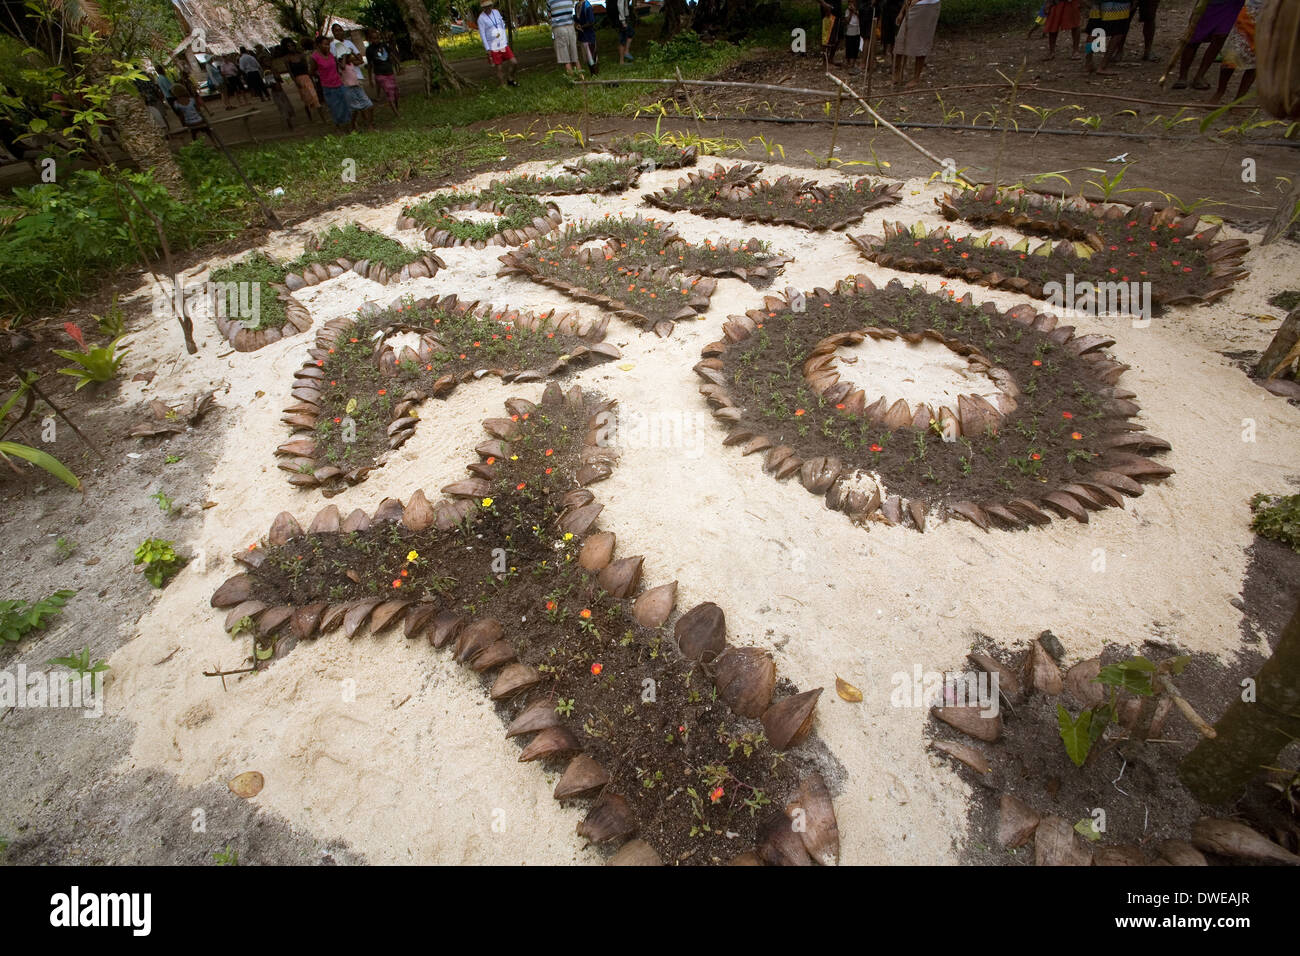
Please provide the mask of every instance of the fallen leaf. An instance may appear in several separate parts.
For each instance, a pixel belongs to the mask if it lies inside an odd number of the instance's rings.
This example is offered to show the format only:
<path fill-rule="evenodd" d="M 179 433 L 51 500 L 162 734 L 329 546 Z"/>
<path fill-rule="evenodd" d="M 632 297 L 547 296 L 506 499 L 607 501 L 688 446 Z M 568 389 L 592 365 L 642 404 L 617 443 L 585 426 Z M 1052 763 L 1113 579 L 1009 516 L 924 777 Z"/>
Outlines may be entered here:
<path fill-rule="evenodd" d="M 203 510 L 207 510 L 218 506 L 218 503 L 214 501 L 204 501 L 202 506 Z"/>
<path fill-rule="evenodd" d="M 228 782 L 228 786 L 232 793 L 243 799 L 248 799 L 257 795 L 263 789 L 265 782 L 263 775 L 256 771 L 247 771 L 238 775 Z"/>
<path fill-rule="evenodd" d="M 626 363 L 621 363 L 617 366 L 620 370 L 625 371 L 630 371 L 635 367 L 635 363 L 629 362 L 624 362 Z"/>
<path fill-rule="evenodd" d="M 132 378 L 132 382 L 144 382 L 147 384 L 151 383 L 156 374 L 155 370 L 148 370 L 150 371 L 136 373 Z"/>
<path fill-rule="evenodd" d="M 842 699 L 848 702 L 857 703 L 863 700 L 862 692 L 858 688 L 844 680 L 836 675 L 836 692 Z"/>

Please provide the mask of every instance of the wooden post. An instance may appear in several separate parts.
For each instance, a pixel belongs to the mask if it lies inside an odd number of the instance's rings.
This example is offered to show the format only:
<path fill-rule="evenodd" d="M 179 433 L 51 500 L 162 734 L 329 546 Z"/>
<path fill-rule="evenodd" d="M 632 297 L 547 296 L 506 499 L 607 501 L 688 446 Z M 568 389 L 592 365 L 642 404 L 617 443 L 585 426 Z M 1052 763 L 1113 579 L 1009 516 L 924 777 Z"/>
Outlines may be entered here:
<path fill-rule="evenodd" d="M 830 145 L 826 163 L 829 167 L 833 161 L 837 140 L 838 130 L 840 122 L 843 98 L 842 90 L 837 96 L 835 116 Z"/>

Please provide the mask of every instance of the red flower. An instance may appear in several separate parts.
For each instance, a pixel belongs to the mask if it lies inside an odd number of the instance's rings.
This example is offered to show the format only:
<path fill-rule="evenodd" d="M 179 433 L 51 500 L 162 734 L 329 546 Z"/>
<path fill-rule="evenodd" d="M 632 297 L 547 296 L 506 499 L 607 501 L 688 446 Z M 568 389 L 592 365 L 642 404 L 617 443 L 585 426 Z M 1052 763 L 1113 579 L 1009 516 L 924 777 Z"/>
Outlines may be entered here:
<path fill-rule="evenodd" d="M 883 451 L 882 445 L 877 444 L 873 444 L 870 446 L 870 450 L 877 453 Z"/>
<path fill-rule="evenodd" d="M 524 490 L 526 486 L 526 482 L 521 482 L 516 486 L 516 490 Z"/>
<path fill-rule="evenodd" d="M 712 803 L 718 803 L 724 794 L 724 789 L 720 785 L 710 792 L 709 796 Z"/>
<path fill-rule="evenodd" d="M 1030 454 L 1030 459 L 1036 461 L 1041 460 L 1041 454 L 1035 452 Z"/>
<path fill-rule="evenodd" d="M 1081 440 L 1083 436 L 1081 433 L 1076 431 L 1077 432 L 1072 432 L 1070 437 L 1074 440 Z"/>
<path fill-rule="evenodd" d="M 64 330 L 78 345 L 82 350 L 86 350 L 86 343 L 81 329 L 74 323 L 69 321 L 64 323 Z"/>
<path fill-rule="evenodd" d="M 1032 360 L 1032 365 L 1036 367 L 1043 365 L 1041 364 L 1043 363 L 1039 360 L 1035 359 L 1036 360 Z"/>
<path fill-rule="evenodd" d="M 1065 419 L 1072 419 L 1073 417 L 1072 413 L 1068 411 L 1064 411 L 1066 412 L 1062 412 L 1062 417 Z"/>
<path fill-rule="evenodd" d="M 553 449 L 549 448 L 544 451 L 544 455 L 548 457 L 552 455 L 553 453 Z"/>
<path fill-rule="evenodd" d="M 589 608 L 584 608 L 579 612 L 579 616 L 584 619 L 590 619 L 592 613 Z"/>
<path fill-rule="evenodd" d="M 555 610 L 557 604 L 553 601 L 546 601 L 546 610 L 550 611 Z"/>
<path fill-rule="evenodd" d="M 599 675 L 603 669 L 602 664 L 598 662 L 594 662 L 591 666 L 591 673 L 594 675 Z"/>
<path fill-rule="evenodd" d="M 402 582 L 400 578 L 394 580 L 391 585 L 394 589 L 402 587 Z"/>
<path fill-rule="evenodd" d="M 379 389 L 377 393 L 380 397 L 386 394 L 386 389 Z"/>

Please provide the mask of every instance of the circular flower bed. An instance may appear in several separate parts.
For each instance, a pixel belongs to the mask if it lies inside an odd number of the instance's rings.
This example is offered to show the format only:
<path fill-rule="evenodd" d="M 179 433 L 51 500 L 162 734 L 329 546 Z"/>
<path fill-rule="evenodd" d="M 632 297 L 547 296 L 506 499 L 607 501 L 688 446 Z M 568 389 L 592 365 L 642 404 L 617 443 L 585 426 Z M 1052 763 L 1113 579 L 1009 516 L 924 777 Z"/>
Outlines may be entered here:
<path fill-rule="evenodd" d="M 426 242 L 435 247 L 456 247 L 469 245 L 481 249 L 490 245 L 515 246 L 554 231 L 562 221 L 562 216 L 555 204 L 542 202 L 533 197 L 510 192 L 500 183 L 495 183 L 480 192 L 434 194 L 402 209 L 397 220 L 397 229 L 423 229 Z M 493 218 L 483 222 L 474 222 L 456 217 L 457 212 L 478 212 L 490 214 Z"/>
<path fill-rule="evenodd" d="M 765 452 L 765 468 L 779 479 L 797 475 L 806 488 L 858 522 L 908 523 L 923 532 L 931 518 L 957 515 L 983 528 L 1048 524 L 1052 512 L 1087 523 L 1089 513 L 1144 493 L 1141 481 L 1166 477 L 1173 470 L 1143 455 L 1170 447 L 1129 420 L 1140 411 L 1132 393 L 1115 385 L 1125 368 L 1102 350 L 1113 341 L 1097 335 L 1076 337 L 1071 326 L 1058 326 L 1054 317 L 1021 305 L 1002 313 L 993 306 L 907 288 L 895 279 L 882 289 L 861 275 L 838 283 L 835 291 L 819 288 L 804 295 L 765 298 L 764 307 L 730 319 L 723 327 L 724 339 L 707 345 L 695 370 L 708 383 L 700 390 L 729 432 L 723 444 L 741 446 L 743 455 Z M 998 386 L 990 401 L 976 389 L 941 407 L 871 394 L 839 376 L 835 350 L 870 339 L 939 343 Z"/>

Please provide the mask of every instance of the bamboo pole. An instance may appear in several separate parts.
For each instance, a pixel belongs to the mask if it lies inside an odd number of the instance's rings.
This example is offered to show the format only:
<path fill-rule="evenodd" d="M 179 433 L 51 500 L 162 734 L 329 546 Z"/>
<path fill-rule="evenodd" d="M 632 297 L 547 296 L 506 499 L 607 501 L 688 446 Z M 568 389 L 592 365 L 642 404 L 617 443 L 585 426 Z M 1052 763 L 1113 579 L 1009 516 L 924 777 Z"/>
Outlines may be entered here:
<path fill-rule="evenodd" d="M 828 72 L 827 76 L 857 101 L 881 125 L 892 132 L 914 149 L 936 164 L 941 169 L 945 167 L 944 161 L 877 113 L 872 107 L 847 84 Z M 959 173 L 955 173 L 955 179 L 972 188 L 976 185 Z"/>
<path fill-rule="evenodd" d="M 1169 77 L 1170 73 L 1179 61 L 1184 50 L 1189 43 L 1194 32 L 1196 25 L 1207 6 L 1209 0 L 1198 0 L 1189 17 L 1188 22 L 1182 37 L 1173 52 L 1163 72 L 1158 81 L 1158 85 L 1162 90 Z"/>

